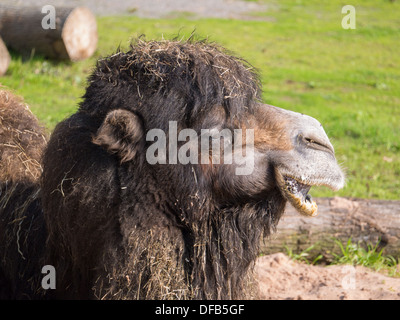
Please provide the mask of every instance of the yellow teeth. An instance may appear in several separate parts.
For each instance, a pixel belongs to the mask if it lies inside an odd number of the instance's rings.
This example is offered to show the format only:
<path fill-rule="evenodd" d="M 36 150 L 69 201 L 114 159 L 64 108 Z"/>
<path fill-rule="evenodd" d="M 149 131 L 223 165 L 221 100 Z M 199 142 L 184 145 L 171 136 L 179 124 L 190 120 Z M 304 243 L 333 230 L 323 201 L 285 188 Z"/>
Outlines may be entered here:
<path fill-rule="evenodd" d="M 310 217 L 314 217 L 318 215 L 318 207 L 315 201 L 308 197 L 305 198 L 298 196 L 290 191 L 288 186 L 285 181 L 284 176 L 276 168 L 276 179 L 279 187 L 283 195 L 300 214 L 304 216 Z"/>
<path fill-rule="evenodd" d="M 307 201 L 303 201 L 300 197 L 296 197 L 296 196 L 288 192 L 285 192 L 286 197 L 291 204 L 295 207 L 300 214 L 306 216 L 310 217 L 314 217 L 318 215 L 318 207 L 315 201 L 313 199 L 311 202 Z"/>

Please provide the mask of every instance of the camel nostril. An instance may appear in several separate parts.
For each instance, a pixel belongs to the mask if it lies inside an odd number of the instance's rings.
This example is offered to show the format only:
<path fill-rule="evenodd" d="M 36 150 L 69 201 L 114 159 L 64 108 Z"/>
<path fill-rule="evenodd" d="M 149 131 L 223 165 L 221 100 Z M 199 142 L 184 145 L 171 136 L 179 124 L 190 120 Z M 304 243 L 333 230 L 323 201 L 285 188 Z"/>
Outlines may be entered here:
<path fill-rule="evenodd" d="M 328 152 L 334 155 L 334 151 L 333 147 L 330 142 L 315 136 L 309 136 L 311 135 L 304 136 L 303 134 L 299 134 L 298 137 L 298 141 L 304 145 L 305 143 L 306 147 Z"/>

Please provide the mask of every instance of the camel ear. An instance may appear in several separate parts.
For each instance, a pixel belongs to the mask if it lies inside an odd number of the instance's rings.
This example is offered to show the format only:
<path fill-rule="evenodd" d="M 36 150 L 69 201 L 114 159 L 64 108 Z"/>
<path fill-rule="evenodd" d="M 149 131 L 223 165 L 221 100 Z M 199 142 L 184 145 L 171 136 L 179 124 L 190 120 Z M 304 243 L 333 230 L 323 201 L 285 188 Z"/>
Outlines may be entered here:
<path fill-rule="evenodd" d="M 133 160 L 136 154 L 143 145 L 144 131 L 142 123 L 138 116 L 134 113 L 127 110 L 117 109 L 108 113 L 102 124 L 93 138 L 93 143 L 102 147 L 110 153 L 117 154 L 121 160 L 121 163 Z"/>

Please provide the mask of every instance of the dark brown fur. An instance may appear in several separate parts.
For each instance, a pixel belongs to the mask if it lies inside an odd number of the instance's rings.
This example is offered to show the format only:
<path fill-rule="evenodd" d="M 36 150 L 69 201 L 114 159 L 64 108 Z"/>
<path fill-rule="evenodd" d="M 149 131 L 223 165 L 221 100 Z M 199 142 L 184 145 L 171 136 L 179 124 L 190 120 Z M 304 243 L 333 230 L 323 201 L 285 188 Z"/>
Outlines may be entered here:
<path fill-rule="evenodd" d="M 17 97 L 9 91 L 0 89 L 0 181 L 9 181 L 13 180 L 18 181 L 22 179 L 33 181 L 37 180 L 41 174 L 42 168 L 40 164 L 42 153 L 47 142 L 47 138 L 44 129 L 21 98 Z"/>
<path fill-rule="evenodd" d="M 37 181 L 42 172 L 41 157 L 47 141 L 46 133 L 23 100 L 7 90 L 0 90 L 0 298 L 12 298 L 27 299 L 41 295 L 40 278 L 40 267 L 42 260 L 46 235 L 39 197 L 40 191 Z"/>
<path fill-rule="evenodd" d="M 234 165 L 218 165 L 209 170 L 202 165 L 150 165 L 146 160 L 146 132 L 154 127 L 168 132 L 168 121 L 177 121 L 178 129 L 192 128 L 199 132 L 201 128 L 240 128 L 251 117 L 257 118 L 260 93 L 259 80 L 253 68 L 247 62 L 235 57 L 219 46 L 202 41 L 172 41 L 146 42 L 139 39 L 128 52 L 119 52 L 98 62 L 97 68 L 89 79 L 89 84 L 78 112 L 56 126 L 44 155 L 40 199 L 44 213 L 36 216 L 30 213 L 29 217 L 46 222 L 41 232 L 47 232 L 46 253 L 24 263 L 39 271 L 39 264 L 53 265 L 57 272 L 57 290 L 46 292 L 55 298 L 142 299 L 237 299 L 251 297 L 252 267 L 259 252 L 260 240 L 274 229 L 282 213 L 286 202 L 274 182 L 274 173 L 265 156 L 258 156 L 254 173 L 248 176 L 235 176 Z M 39 238 L 30 237 L 29 241 L 42 243 Z"/>

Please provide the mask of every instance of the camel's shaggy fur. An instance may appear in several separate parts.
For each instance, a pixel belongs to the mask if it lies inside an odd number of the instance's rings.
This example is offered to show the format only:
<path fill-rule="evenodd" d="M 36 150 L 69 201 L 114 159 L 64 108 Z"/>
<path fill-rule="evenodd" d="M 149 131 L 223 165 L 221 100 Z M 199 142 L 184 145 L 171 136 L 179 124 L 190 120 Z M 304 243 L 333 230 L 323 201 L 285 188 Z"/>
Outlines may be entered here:
<path fill-rule="evenodd" d="M 0 88 L 0 181 L 18 181 L 22 179 L 27 180 L 34 181 L 38 179 L 42 171 L 40 160 L 43 150 L 47 142 L 47 138 L 44 129 L 21 98 L 14 95 L 9 91 Z"/>
<path fill-rule="evenodd" d="M 247 293 L 248 273 L 258 253 L 261 235 L 268 235 L 279 219 L 285 203 L 277 189 L 262 198 L 249 201 L 252 185 L 237 186 L 228 174 L 197 166 L 171 165 L 149 165 L 145 159 L 144 134 L 148 129 L 158 128 L 168 132 L 168 120 L 178 121 L 178 128 L 209 128 L 219 122 L 226 127 L 244 120 L 259 100 L 259 82 L 253 68 L 244 61 L 231 55 L 218 46 L 206 42 L 178 41 L 147 42 L 139 40 L 127 53 L 119 52 L 98 62 L 97 68 L 89 79 L 89 85 L 79 111 L 56 127 L 45 154 L 42 180 L 44 213 L 49 233 L 49 255 L 45 261 L 56 266 L 60 296 L 110 298 L 218 298 L 227 299 L 244 297 Z"/>
<path fill-rule="evenodd" d="M 41 271 L 43 264 L 44 251 L 47 232 L 46 233 L 40 201 L 38 185 L 31 182 L 23 181 L 25 182 L 0 182 L 0 299 L 32 299 L 43 297 L 44 293 L 40 285 L 42 276 Z"/>
<path fill-rule="evenodd" d="M 26 298 L 35 297 L 40 289 L 40 269 L 38 273 L 39 260 L 43 257 L 43 251 L 46 235 L 39 197 L 40 189 L 37 181 L 42 172 L 41 157 L 47 142 L 47 136 L 43 128 L 23 100 L 7 90 L 1 88 L 0 93 L 0 298 Z"/>
<path fill-rule="evenodd" d="M 276 226 L 286 203 L 277 187 L 268 182 L 272 178 L 268 167 L 260 167 L 253 176 L 236 177 L 229 169 L 210 165 L 150 165 L 145 159 L 145 133 L 154 127 L 168 133 L 168 121 L 177 121 L 178 128 L 240 128 L 259 102 L 260 94 L 259 81 L 253 67 L 216 45 L 203 41 L 147 41 L 138 40 L 128 52 L 119 52 L 98 62 L 78 111 L 55 128 L 44 155 L 40 198 L 26 211 L 26 218 L 14 221 L 13 229 L 6 232 L 19 234 L 11 259 L 26 265 L 22 279 L 11 275 L 11 265 L 6 263 L 7 278 L 14 285 L 33 277 L 32 283 L 38 285 L 36 274 L 43 264 L 53 265 L 57 272 L 57 289 L 46 293 L 58 298 L 140 299 L 236 299 L 250 297 L 251 270 L 259 251 L 260 240 Z M 35 256 L 29 255 L 21 245 L 43 247 L 45 232 L 47 237 L 45 254 L 39 250 Z M 29 290 L 20 285 L 32 299 L 41 289 Z M 12 202 L 15 208 L 23 200 L 15 198 Z M 21 297 L 19 290 L 8 296 Z M 29 237 L 22 244 L 21 237 L 29 233 Z M 39 189 L 33 187 L 30 194 L 34 194 Z M 40 214 L 41 201 L 44 215 Z"/>

